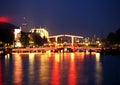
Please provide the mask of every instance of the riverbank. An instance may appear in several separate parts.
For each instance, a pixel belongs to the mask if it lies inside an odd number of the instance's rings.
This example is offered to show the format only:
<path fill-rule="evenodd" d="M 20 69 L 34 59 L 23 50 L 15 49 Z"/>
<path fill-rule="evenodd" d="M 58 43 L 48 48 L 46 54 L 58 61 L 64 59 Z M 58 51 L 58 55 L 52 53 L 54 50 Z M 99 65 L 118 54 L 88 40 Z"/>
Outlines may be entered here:
<path fill-rule="evenodd" d="M 0 50 L 0 57 L 5 55 L 8 54 L 12 54 L 12 49 L 10 48 L 5 48 L 7 49 L 3 48 L 1 49 Z"/>
<path fill-rule="evenodd" d="M 120 56 L 120 48 L 113 48 L 115 49 L 111 48 L 102 48 L 100 52 L 102 55 L 113 55 Z"/>

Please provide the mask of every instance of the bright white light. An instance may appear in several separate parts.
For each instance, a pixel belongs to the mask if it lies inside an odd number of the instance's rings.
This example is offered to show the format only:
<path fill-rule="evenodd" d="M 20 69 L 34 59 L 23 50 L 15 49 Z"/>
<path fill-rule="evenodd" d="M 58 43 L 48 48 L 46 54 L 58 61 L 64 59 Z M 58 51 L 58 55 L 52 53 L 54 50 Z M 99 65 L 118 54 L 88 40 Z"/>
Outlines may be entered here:
<path fill-rule="evenodd" d="M 96 53 L 96 61 L 100 61 L 100 53 Z"/>
<path fill-rule="evenodd" d="M 15 29 L 14 31 L 15 37 L 14 35 L 16 41 L 20 36 L 21 29 Z"/>
<path fill-rule="evenodd" d="M 64 48 L 64 52 L 67 52 L 67 48 Z"/>
<path fill-rule="evenodd" d="M 21 47 L 22 46 L 20 42 L 16 42 L 15 48 L 16 47 Z"/>
<path fill-rule="evenodd" d="M 88 46 L 88 43 L 86 43 L 86 46 Z"/>

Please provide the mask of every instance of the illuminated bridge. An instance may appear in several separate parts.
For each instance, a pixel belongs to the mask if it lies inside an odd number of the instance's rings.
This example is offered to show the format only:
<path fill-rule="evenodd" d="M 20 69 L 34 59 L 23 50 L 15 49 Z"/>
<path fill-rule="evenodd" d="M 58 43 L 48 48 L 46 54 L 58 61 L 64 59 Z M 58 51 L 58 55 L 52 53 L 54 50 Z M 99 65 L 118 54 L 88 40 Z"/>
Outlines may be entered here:
<path fill-rule="evenodd" d="M 49 50 L 54 50 L 52 51 L 58 50 L 62 50 L 63 51 L 67 49 L 67 48 L 73 50 L 75 53 L 75 50 L 79 50 L 84 49 L 89 50 L 90 49 L 95 50 L 99 50 L 99 48 L 92 48 L 87 46 L 83 47 L 77 47 L 79 46 L 75 47 L 74 46 L 75 41 L 74 43 L 76 37 L 77 38 L 81 39 L 85 38 L 82 36 L 70 35 L 66 34 L 62 34 L 60 35 L 49 36 L 49 40 L 52 38 L 56 39 L 55 40 L 55 42 L 57 45 L 55 46 L 48 46 L 33 48 L 25 48 L 13 49 L 13 52 L 35 52 L 44 51 L 45 52 Z M 67 46 L 62 45 L 61 47 L 59 46 L 58 46 L 58 38 L 61 37 L 70 37 L 71 39 L 71 43 L 70 41 L 71 45 Z M 54 42 L 50 42 L 53 44 Z"/>
<path fill-rule="evenodd" d="M 73 47 L 74 43 L 74 39 L 77 38 L 81 38 L 82 40 L 83 36 L 70 35 L 66 34 L 63 34 L 59 35 L 49 36 L 49 40 L 51 38 L 55 38 L 55 42 L 57 43 L 58 42 L 58 38 L 61 37 L 70 37 L 71 39 L 71 44 Z"/>

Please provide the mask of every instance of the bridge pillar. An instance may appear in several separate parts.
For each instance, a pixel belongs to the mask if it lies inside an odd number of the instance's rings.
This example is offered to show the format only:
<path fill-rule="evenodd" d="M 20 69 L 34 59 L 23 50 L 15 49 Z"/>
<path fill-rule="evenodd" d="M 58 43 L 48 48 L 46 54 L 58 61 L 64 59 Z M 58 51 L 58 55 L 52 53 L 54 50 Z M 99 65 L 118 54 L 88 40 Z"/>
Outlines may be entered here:
<path fill-rule="evenodd" d="M 55 38 L 55 40 L 56 44 L 58 40 L 57 41 L 58 37 L 57 35 Z"/>
<path fill-rule="evenodd" d="M 74 37 L 72 35 L 71 40 L 72 46 L 73 48 L 74 42 Z"/>

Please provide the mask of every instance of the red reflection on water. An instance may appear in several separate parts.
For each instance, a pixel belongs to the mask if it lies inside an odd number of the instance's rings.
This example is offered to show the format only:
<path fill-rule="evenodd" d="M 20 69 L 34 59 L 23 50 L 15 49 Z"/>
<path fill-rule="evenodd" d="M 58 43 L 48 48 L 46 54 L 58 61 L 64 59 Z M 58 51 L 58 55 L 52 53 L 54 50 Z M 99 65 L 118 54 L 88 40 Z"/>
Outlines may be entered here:
<path fill-rule="evenodd" d="M 14 61 L 14 65 L 13 76 L 13 80 L 15 81 L 12 81 L 16 84 L 22 85 L 22 63 L 21 56 L 19 54 L 15 54 Z"/>
<path fill-rule="evenodd" d="M 71 53 L 70 59 L 71 57 L 70 62 L 70 66 L 68 76 L 68 85 L 76 85 L 76 67 L 75 63 L 74 54 Z"/>
<path fill-rule="evenodd" d="M 0 61 L 0 85 L 3 85 L 3 77 L 2 72 L 3 74 L 2 69 L 2 61 Z"/>
<path fill-rule="evenodd" d="M 52 72 L 51 76 L 52 74 L 51 79 L 51 84 L 54 85 L 59 85 L 60 84 L 59 77 L 59 65 L 58 67 L 59 61 L 59 56 L 55 56 L 54 62 L 53 63 Z"/>

